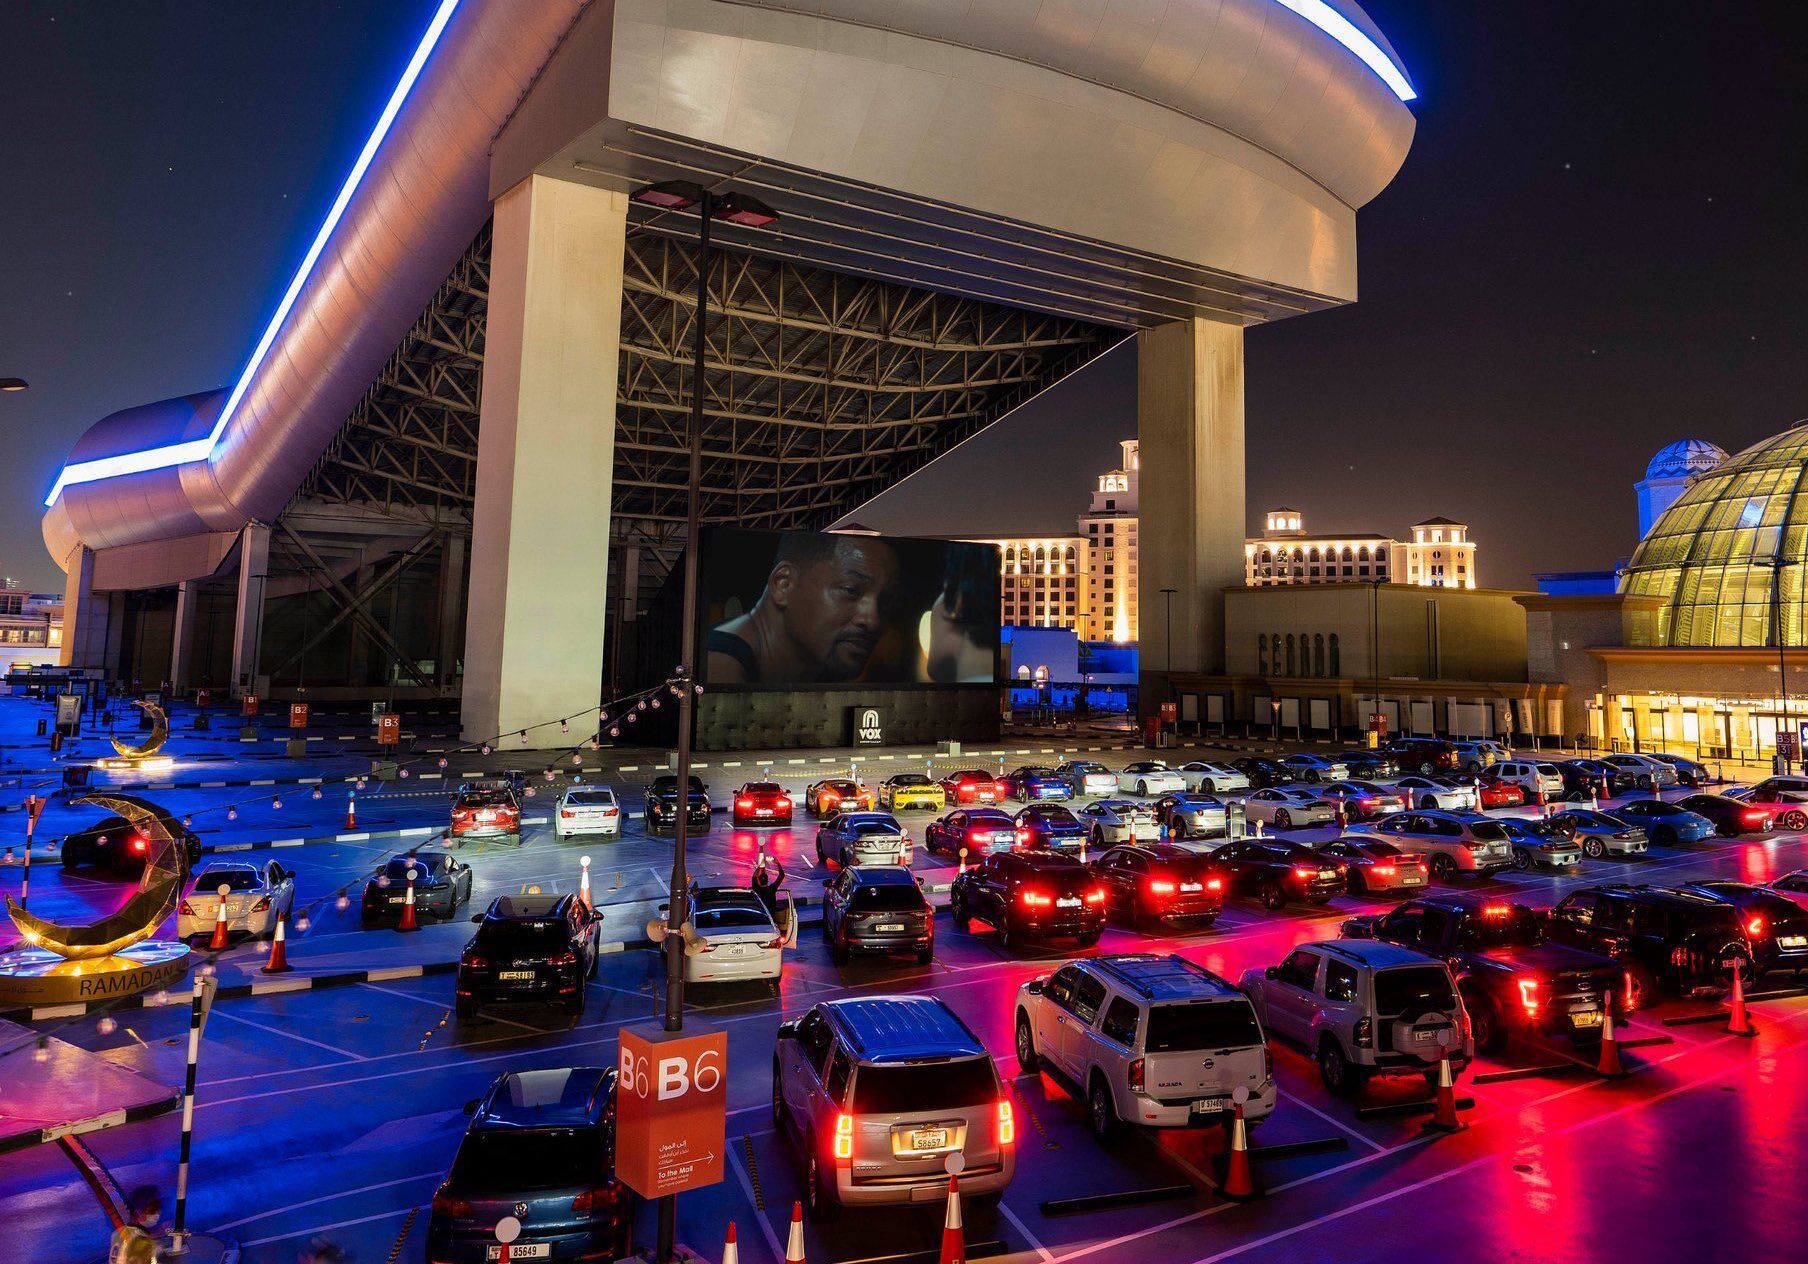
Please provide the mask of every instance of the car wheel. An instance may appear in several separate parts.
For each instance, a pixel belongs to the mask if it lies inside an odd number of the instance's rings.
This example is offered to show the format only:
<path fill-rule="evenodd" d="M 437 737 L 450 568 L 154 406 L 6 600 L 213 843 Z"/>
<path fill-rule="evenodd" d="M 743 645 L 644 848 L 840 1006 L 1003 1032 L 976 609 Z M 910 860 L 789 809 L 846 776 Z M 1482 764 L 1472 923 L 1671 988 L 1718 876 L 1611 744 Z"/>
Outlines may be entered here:
<path fill-rule="evenodd" d="M 812 1220 L 819 1223 L 831 1222 L 838 1217 L 841 1209 L 834 1190 L 826 1185 L 826 1178 L 820 1167 L 812 1141 L 812 1152 L 808 1158 L 806 1190 Z"/>
<path fill-rule="evenodd" d="M 1039 1059 L 1035 1050 L 1033 1030 L 1027 1015 L 1020 1011 L 1017 1016 L 1015 1031 L 1015 1051 L 1020 1071 L 1026 1074 L 1035 1074 L 1039 1067 Z"/>
<path fill-rule="evenodd" d="M 1100 932 L 1095 931 L 1078 936 L 1077 941 L 1078 946 L 1084 949 L 1096 946 L 1100 938 Z"/>
<path fill-rule="evenodd" d="M 1102 848 L 1106 845 L 1104 834 L 1102 827 L 1096 826 L 1092 829 L 1091 838 L 1091 845 L 1098 848 Z"/>
<path fill-rule="evenodd" d="M 1136 792 L 1139 797 L 1147 797 L 1148 793 L 1147 785 L 1145 781 L 1139 780 L 1137 783 L 1137 788 Z"/>
<path fill-rule="evenodd" d="M 1118 1120 L 1111 1094 L 1102 1076 L 1095 1074 L 1092 1078 L 1088 1095 L 1088 1108 L 1089 1124 L 1096 1139 L 1105 1142 L 1112 1140 L 1118 1131 Z"/>
<path fill-rule="evenodd" d="M 1808 827 L 1808 815 L 1798 810 L 1783 814 L 1779 819 L 1779 823 L 1783 828 L 1791 830 L 1802 830 Z"/>
<path fill-rule="evenodd" d="M 1360 1074 L 1345 1056 L 1334 1036 L 1327 1034 L 1321 1038 L 1316 1056 L 1316 1061 L 1323 1084 L 1333 1096 L 1342 1097 L 1351 1096 L 1361 1087 Z"/>
<path fill-rule="evenodd" d="M 1533 865 L 1533 859 L 1529 851 L 1523 847 L 1515 846 L 1512 850 L 1512 856 L 1514 868 L 1523 871 L 1530 870 Z"/>
<path fill-rule="evenodd" d="M 1352 866 L 1347 874 L 1346 883 L 1346 892 L 1353 896 L 1362 895 L 1368 892 L 1367 876 L 1360 866 Z"/>
<path fill-rule="evenodd" d="M 771 1118 L 774 1131 L 783 1139 L 788 1136 L 788 1117 L 783 1097 L 780 1067 L 775 1057 L 772 1070 L 771 1105 Z"/>
<path fill-rule="evenodd" d="M 1435 798 L 1431 796 L 1426 796 L 1421 801 L 1419 805 L 1421 810 L 1437 810 L 1437 805 Z"/>
<path fill-rule="evenodd" d="M 461 998 L 455 1001 L 454 1013 L 456 1021 L 461 1024 L 473 1022 L 478 1017 L 479 1009 L 475 1001 Z"/>
<path fill-rule="evenodd" d="M 925 966 L 931 964 L 933 960 L 933 945 L 916 951 L 916 963 L 920 966 Z"/>
<path fill-rule="evenodd" d="M 1505 1034 L 1492 1003 L 1483 997 L 1471 995 L 1464 998 L 1470 1019 L 1472 1035 L 1477 1052 L 1496 1053 L 1505 1043 Z"/>
<path fill-rule="evenodd" d="M 1652 780 L 1649 774 L 1642 774 L 1637 777 L 1637 784 L 1640 789 L 1649 790 L 1652 788 Z"/>
<path fill-rule="evenodd" d="M 1421 775 L 1430 776 L 1435 770 L 1435 766 L 1430 762 L 1423 762 L 1418 766 L 1418 770 Z"/>
<path fill-rule="evenodd" d="M 1583 840 L 1582 849 L 1585 855 L 1592 859 L 1600 860 L 1606 856 L 1606 847 L 1604 841 L 1598 838 L 1592 837 Z"/>
<path fill-rule="evenodd" d="M 1458 867 L 1453 857 L 1446 855 L 1440 854 L 1432 857 L 1431 868 L 1434 877 L 1442 881 L 1449 882 L 1454 881 L 1458 872 Z"/>
<path fill-rule="evenodd" d="M 997 942 L 1000 949 L 1009 952 L 1015 944 L 1008 913 L 1001 920 L 996 929 Z"/>
<path fill-rule="evenodd" d="M 820 836 L 818 837 L 815 844 L 815 848 L 819 867 L 827 867 L 827 862 L 826 856 Z"/>
<path fill-rule="evenodd" d="M 1290 812 L 1286 809 L 1278 809 L 1274 814 L 1272 825 L 1278 830 L 1290 829 L 1292 824 Z"/>
<path fill-rule="evenodd" d="M 1259 891 L 1260 903 L 1271 912 L 1277 912 L 1284 908 L 1286 903 L 1285 893 L 1277 883 L 1270 881 L 1263 883 Z"/>
<path fill-rule="evenodd" d="M 962 933 L 971 933 L 971 924 L 965 904 L 964 898 L 957 894 L 950 899 L 950 917 L 953 928 Z"/>
<path fill-rule="evenodd" d="M 1209 778 L 1204 778 L 1199 784 L 1202 791 L 1208 794 L 1216 794 L 1215 782 Z"/>
<path fill-rule="evenodd" d="M 849 957 L 849 951 L 847 945 L 836 937 L 830 937 L 829 947 L 832 961 L 835 965 L 840 966 L 847 964 Z"/>

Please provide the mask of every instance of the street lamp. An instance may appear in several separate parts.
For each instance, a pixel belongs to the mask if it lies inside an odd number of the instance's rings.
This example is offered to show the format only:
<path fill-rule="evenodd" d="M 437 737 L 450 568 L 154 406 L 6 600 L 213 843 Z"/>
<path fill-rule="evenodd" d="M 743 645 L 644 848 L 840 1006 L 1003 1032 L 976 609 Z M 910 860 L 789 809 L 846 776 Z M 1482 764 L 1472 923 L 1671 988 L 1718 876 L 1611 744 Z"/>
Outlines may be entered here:
<path fill-rule="evenodd" d="M 1791 764 L 1790 757 L 1783 753 L 1785 748 L 1782 737 L 1789 720 L 1781 581 L 1783 568 L 1800 564 L 1800 559 L 1787 559 L 1782 556 L 1783 533 L 1778 529 L 1776 548 L 1771 558 L 1762 560 L 1753 559 L 1751 566 L 1771 570 L 1771 636 L 1778 655 L 1780 707 L 1774 753 L 1781 764 L 1781 771 L 1786 774 L 1790 771 Z"/>
<path fill-rule="evenodd" d="M 1379 592 L 1385 579 L 1378 577 L 1371 579 L 1371 654 L 1372 700 L 1373 709 L 1369 718 L 1369 732 L 1374 733 L 1375 718 L 1381 715 L 1379 659 Z M 1380 735 L 1376 734 L 1376 746 Z"/>
<path fill-rule="evenodd" d="M 668 181 L 639 188 L 630 194 L 631 200 L 666 213 L 697 210 L 699 218 L 691 395 L 688 440 L 687 524 L 680 661 L 674 682 L 679 691 L 676 777 L 678 800 L 674 823 L 674 844 L 667 925 L 662 945 L 666 955 L 665 1031 L 682 1031 L 685 945 L 683 930 L 689 919 L 687 859 L 689 792 L 696 685 L 697 619 L 702 447 L 711 224 L 715 219 L 749 228 L 765 228 L 778 221 L 777 213 L 755 199 L 737 192 L 712 190 L 688 181 Z M 665 1262 L 676 1258 L 676 1196 L 659 1198 L 656 1258 Z"/>

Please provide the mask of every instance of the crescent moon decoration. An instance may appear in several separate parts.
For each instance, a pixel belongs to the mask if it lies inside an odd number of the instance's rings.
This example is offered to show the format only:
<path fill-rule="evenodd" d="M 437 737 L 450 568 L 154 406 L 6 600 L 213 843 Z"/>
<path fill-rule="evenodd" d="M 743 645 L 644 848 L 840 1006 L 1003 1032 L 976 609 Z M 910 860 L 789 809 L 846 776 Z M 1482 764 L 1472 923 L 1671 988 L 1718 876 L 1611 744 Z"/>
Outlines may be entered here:
<path fill-rule="evenodd" d="M 109 956 L 150 937 L 175 908 L 183 879 L 184 854 L 154 806 L 142 799 L 127 795 L 96 795 L 77 800 L 123 816 L 148 839 L 149 850 L 139 889 L 112 914 L 86 926 L 67 926 L 35 916 L 23 908 L 10 896 L 5 899 L 6 911 L 26 943 L 70 960 L 90 960 Z"/>
<path fill-rule="evenodd" d="M 142 760 L 155 754 L 163 747 L 169 737 L 169 731 L 166 713 L 158 704 L 147 701 L 137 700 L 132 703 L 152 718 L 153 726 L 150 737 L 139 746 L 124 742 L 116 737 L 108 738 L 119 757 L 130 760 Z"/>

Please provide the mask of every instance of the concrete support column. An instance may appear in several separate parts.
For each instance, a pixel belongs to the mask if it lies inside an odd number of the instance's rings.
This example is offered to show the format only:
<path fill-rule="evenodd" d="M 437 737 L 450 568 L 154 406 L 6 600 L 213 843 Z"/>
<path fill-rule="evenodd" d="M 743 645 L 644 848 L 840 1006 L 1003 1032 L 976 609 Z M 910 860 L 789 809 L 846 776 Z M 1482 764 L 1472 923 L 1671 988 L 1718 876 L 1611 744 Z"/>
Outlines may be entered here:
<path fill-rule="evenodd" d="M 464 621 L 464 585 L 467 538 L 461 534 L 448 534 L 444 540 L 440 559 L 439 604 L 435 666 L 437 681 L 442 690 L 449 691 L 456 687 L 459 650 Z"/>
<path fill-rule="evenodd" d="M 232 666 L 232 690 L 234 698 L 255 691 L 260 667 L 265 588 L 268 572 L 270 529 L 266 524 L 251 522 L 242 529 L 239 544 L 239 565 L 234 627 Z"/>
<path fill-rule="evenodd" d="M 105 594 L 97 595 L 92 588 L 96 553 L 82 546 L 69 557 L 66 569 L 64 628 L 58 662 L 65 666 L 113 670 L 107 659 L 107 648 L 110 640 L 111 604 Z"/>
<path fill-rule="evenodd" d="M 1243 331 L 1238 326 L 1194 318 L 1141 331 L 1138 336 L 1138 430 L 1140 442 L 1138 584 L 1141 709 L 1147 715 L 1168 695 L 1166 667 L 1177 673 L 1222 673 L 1225 669 L 1223 588 L 1244 583 L 1245 495 L 1245 439 Z M 1163 588 L 1173 588 L 1171 621 Z"/>
<path fill-rule="evenodd" d="M 535 730 L 530 726 L 597 706 L 601 700 L 614 432 L 627 202 L 626 195 L 535 175 L 508 190 L 495 206 L 462 690 L 462 732 L 470 742 L 526 728 L 534 745 L 555 745 L 562 737 L 557 727 Z"/>
<path fill-rule="evenodd" d="M 199 595 L 197 581 L 187 580 L 178 583 L 172 627 L 171 656 L 168 675 L 173 689 L 179 693 L 186 690 L 190 684 L 190 664 L 197 619 Z"/>

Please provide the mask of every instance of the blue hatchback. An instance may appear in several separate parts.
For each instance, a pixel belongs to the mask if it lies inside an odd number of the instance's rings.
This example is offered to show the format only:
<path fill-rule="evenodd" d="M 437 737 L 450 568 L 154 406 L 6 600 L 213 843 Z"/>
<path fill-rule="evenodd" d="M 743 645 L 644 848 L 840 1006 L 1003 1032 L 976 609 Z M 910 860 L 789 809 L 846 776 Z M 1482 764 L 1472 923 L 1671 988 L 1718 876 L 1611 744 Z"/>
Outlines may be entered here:
<path fill-rule="evenodd" d="M 499 1220 L 513 1215 L 522 1226 L 510 1253 L 511 1260 L 611 1260 L 631 1254 L 634 1195 L 614 1177 L 615 1070 L 567 1068 L 506 1073 L 497 1079 L 484 1097 L 466 1106 L 472 1118 L 446 1179 L 433 1196 L 426 1255 L 431 1264 L 484 1264 L 499 1257 L 495 1229 Z"/>
<path fill-rule="evenodd" d="M 1711 841 L 1716 835 L 1716 826 L 1707 817 L 1672 803 L 1653 798 L 1631 800 L 1614 808 L 1613 815 L 1627 821 L 1644 827 L 1653 845 L 1666 845 Z"/>

